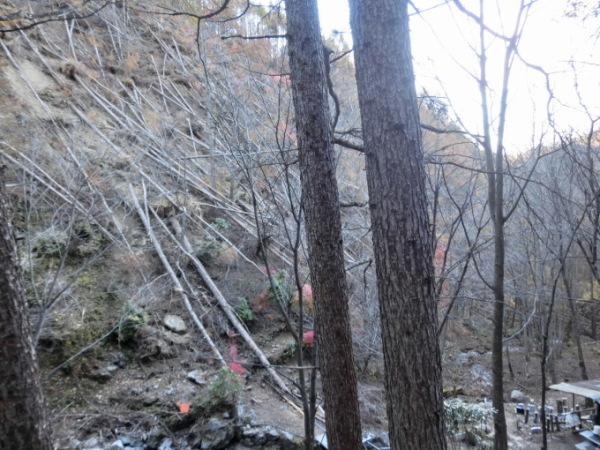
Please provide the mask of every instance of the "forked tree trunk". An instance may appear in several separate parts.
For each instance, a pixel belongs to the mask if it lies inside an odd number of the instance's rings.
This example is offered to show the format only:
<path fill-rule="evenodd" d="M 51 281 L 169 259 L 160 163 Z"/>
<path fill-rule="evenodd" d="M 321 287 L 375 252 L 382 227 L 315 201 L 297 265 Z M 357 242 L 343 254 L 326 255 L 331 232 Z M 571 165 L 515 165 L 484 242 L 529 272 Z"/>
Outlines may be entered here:
<path fill-rule="evenodd" d="M 10 221 L 10 212 L 5 190 L 4 167 L 0 167 L 0 449 L 23 450 L 48 450 L 53 448 L 50 427 L 46 417 L 41 385 L 39 378 L 34 346 L 32 341 L 28 316 L 28 309 L 23 287 L 23 277 L 14 236 Z"/>
<path fill-rule="evenodd" d="M 361 449 L 361 431 L 357 387 L 353 356 L 343 249 L 341 221 L 333 151 L 333 135 L 328 98 L 323 46 L 321 39 L 316 0 L 286 0 L 288 36 L 292 89 L 299 149 L 302 193 L 309 253 L 309 266 L 315 302 L 316 319 L 315 328 L 318 347 L 318 358 L 322 376 L 326 416 L 326 426 L 329 448 L 339 450 Z"/>
<path fill-rule="evenodd" d="M 351 0 L 350 5 L 358 90 L 364 141 L 378 291 L 381 316 L 387 402 L 391 446 L 395 449 L 446 449 L 444 423 L 440 353 L 437 338 L 437 323 L 432 252 L 425 186 L 425 173 L 421 142 L 421 135 L 409 37 L 407 1 Z"/>

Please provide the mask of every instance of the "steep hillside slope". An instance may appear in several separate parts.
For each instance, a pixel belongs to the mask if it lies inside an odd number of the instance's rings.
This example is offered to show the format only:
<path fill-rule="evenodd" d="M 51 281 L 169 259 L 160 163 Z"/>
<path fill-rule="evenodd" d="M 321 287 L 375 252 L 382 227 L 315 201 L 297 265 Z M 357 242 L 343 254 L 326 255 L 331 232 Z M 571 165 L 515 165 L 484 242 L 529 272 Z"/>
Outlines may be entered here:
<path fill-rule="evenodd" d="M 159 18 L 113 5 L 90 19 L 55 23 L 2 37 L 0 126 L 2 162 L 9 166 L 9 189 L 15 209 L 41 366 L 61 448 L 103 447 L 116 440 L 149 448 L 184 448 L 202 443 L 203 448 L 216 448 L 236 437 L 221 412 L 243 386 L 218 366 L 226 365 L 242 374 L 247 388 L 235 412 L 247 423 L 277 425 L 301 434 L 301 418 L 290 404 L 272 405 L 279 398 L 261 381 L 260 356 L 243 342 L 256 342 L 275 361 L 295 345 L 290 334 L 273 339 L 284 327 L 275 304 L 264 296 L 269 292 L 263 259 L 259 257 L 255 216 L 244 186 L 244 165 L 228 154 L 241 143 L 244 132 L 236 92 L 227 84 L 241 81 L 213 78 L 200 69 L 194 30 L 184 19 Z M 276 442 L 292 439 L 276 429 L 253 428 L 244 439 Z M 276 268 L 289 268 L 290 259 L 271 232 L 269 253 Z M 273 369 L 265 378 L 288 389 Z M 255 337 L 241 338 L 245 322 Z M 192 404 L 192 413 L 184 414 L 178 404 Z M 253 401 L 252 414 L 242 412 Z M 254 416 L 262 409 L 268 418 Z M 185 428 L 182 435 L 168 435 Z"/>

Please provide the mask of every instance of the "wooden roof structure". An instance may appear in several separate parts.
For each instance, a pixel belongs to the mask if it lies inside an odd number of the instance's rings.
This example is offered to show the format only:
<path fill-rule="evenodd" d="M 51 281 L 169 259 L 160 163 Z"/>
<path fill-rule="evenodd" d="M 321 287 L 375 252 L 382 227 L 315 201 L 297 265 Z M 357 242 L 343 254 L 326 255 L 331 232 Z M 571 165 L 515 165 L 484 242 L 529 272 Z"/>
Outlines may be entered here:
<path fill-rule="evenodd" d="M 586 380 L 588 381 L 572 382 L 563 382 L 549 386 L 550 389 L 581 396 L 586 398 L 590 398 L 596 402 L 600 402 L 600 380 Z"/>

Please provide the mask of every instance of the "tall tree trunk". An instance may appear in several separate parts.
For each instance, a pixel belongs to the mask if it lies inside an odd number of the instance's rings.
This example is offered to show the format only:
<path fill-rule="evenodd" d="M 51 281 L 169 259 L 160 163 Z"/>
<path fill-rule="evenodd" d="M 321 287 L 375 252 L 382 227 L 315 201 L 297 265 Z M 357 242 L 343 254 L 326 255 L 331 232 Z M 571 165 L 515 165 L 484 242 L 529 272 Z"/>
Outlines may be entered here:
<path fill-rule="evenodd" d="M 434 274 L 425 184 L 425 174 L 421 143 L 421 135 L 409 37 L 407 1 L 350 0 L 351 19 L 356 63 L 356 73 L 364 141 L 378 291 L 381 318 L 388 414 L 391 446 L 395 449 L 445 449 L 440 351 L 437 340 L 436 307 L 434 296 Z"/>
<path fill-rule="evenodd" d="M 504 280 L 505 276 L 505 238 L 504 227 L 510 213 L 506 217 L 504 211 L 504 147 L 503 143 L 506 123 L 508 100 L 508 87 L 512 64 L 514 58 L 525 8 L 523 0 L 521 0 L 513 34 L 506 45 L 504 59 L 502 83 L 498 115 L 497 140 L 495 152 L 492 147 L 492 140 L 489 98 L 489 80 L 487 74 L 487 45 L 485 39 L 487 32 L 484 19 L 484 0 L 479 0 L 479 42 L 480 50 L 478 55 L 480 68 L 479 86 L 482 104 L 483 146 L 488 183 L 488 205 L 494 233 L 494 259 L 493 280 L 491 285 L 493 297 L 492 370 L 492 403 L 496 411 L 494 418 L 494 450 L 504 450 L 508 449 L 508 434 L 504 407 L 503 362 L 503 353 L 505 294 Z"/>
<path fill-rule="evenodd" d="M 579 319 L 575 305 L 575 302 L 572 293 L 571 284 L 566 272 L 564 265 L 562 266 L 561 273 L 563 282 L 567 296 L 568 303 L 571 314 L 571 325 L 570 329 L 574 340 L 576 344 L 580 371 L 582 380 L 588 380 L 587 370 L 583 350 L 580 333 L 579 323 Z"/>
<path fill-rule="evenodd" d="M 309 265 L 315 301 L 316 321 L 316 333 L 325 402 L 327 438 L 330 449 L 348 450 L 361 448 L 361 431 L 357 387 L 353 356 L 343 249 L 341 221 L 333 151 L 333 135 L 328 98 L 323 46 L 320 31 L 316 0 L 286 0 L 289 51 L 293 98 L 299 147 L 302 193 L 309 253 Z"/>
<path fill-rule="evenodd" d="M 0 449 L 23 450 L 47 450 L 53 448 L 50 427 L 45 414 L 45 409 L 33 342 L 31 338 L 27 304 L 23 288 L 23 277 L 13 232 L 10 222 L 9 206 L 5 190 L 4 167 L 0 167 L 0 386 Z"/>
<path fill-rule="evenodd" d="M 495 450 L 505 450 L 508 446 L 508 437 L 504 405 L 504 397 L 503 372 L 504 368 L 503 359 L 504 317 L 504 264 L 505 256 L 504 223 L 502 201 L 503 197 L 502 190 L 502 182 L 496 179 L 502 179 L 502 172 L 503 168 L 501 159 L 497 159 L 496 164 L 497 177 L 492 177 L 497 181 L 490 181 L 489 196 L 489 202 L 494 224 L 494 250 L 495 254 L 494 269 L 493 294 L 494 303 L 493 312 L 492 359 L 492 403 L 496 411 L 494 418 L 494 425 L 495 431 L 494 446 Z M 496 183 L 497 190 L 491 190 L 492 183 Z"/>
<path fill-rule="evenodd" d="M 591 320 L 591 336 L 593 340 L 597 340 L 597 323 L 596 319 L 597 315 L 597 301 L 594 296 L 595 279 L 591 279 L 590 283 L 591 285 L 590 289 L 591 309 L 592 312 L 590 320 Z"/>

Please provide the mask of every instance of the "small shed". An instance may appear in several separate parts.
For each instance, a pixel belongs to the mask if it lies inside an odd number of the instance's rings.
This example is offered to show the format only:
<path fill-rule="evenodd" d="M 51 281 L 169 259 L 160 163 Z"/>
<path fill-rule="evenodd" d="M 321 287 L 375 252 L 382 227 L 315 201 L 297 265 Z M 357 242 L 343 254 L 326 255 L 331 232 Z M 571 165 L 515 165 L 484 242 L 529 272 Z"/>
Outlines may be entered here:
<path fill-rule="evenodd" d="M 587 403 L 588 411 L 584 412 L 591 415 L 593 418 L 595 424 L 600 424 L 600 380 L 587 380 L 589 381 L 569 382 L 564 382 L 549 386 L 550 389 L 566 393 L 572 394 L 572 411 L 580 408 L 576 406 L 575 396 L 579 396 L 593 401 Z M 566 408 L 567 404 L 563 404 L 565 411 L 557 411 L 560 412 L 566 412 Z M 566 403 L 566 398 L 562 401 Z M 558 409 L 562 409 L 560 405 Z"/>
<path fill-rule="evenodd" d="M 600 403 L 600 380 L 587 380 L 589 381 L 571 382 L 563 382 L 549 386 L 550 389 L 556 390 L 562 392 L 573 394 L 573 398 L 576 395 L 590 399 L 597 403 Z"/>

